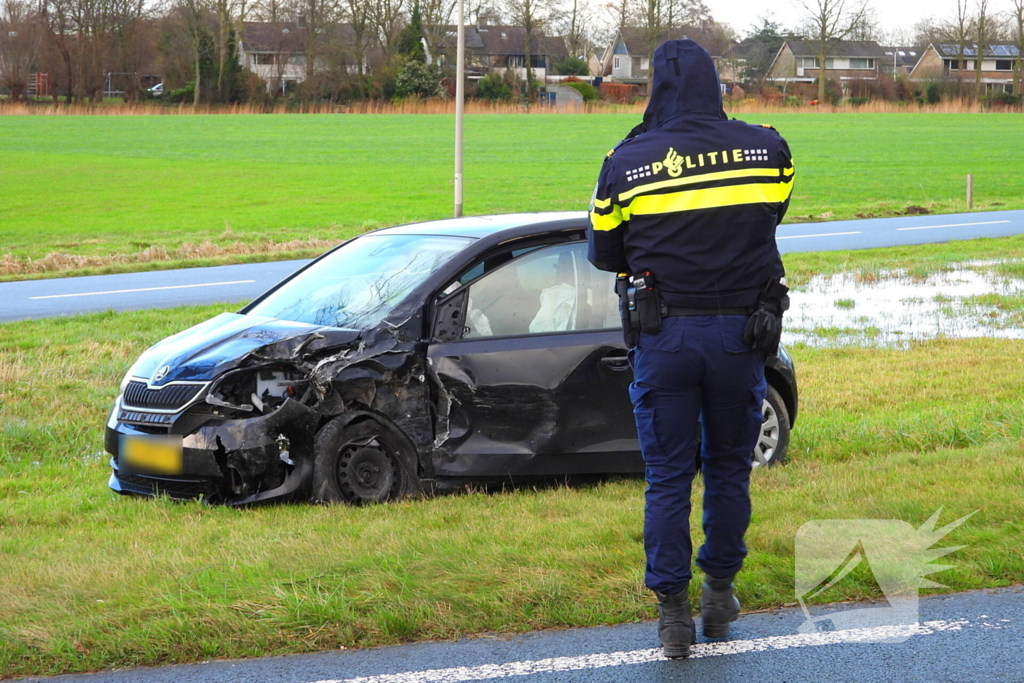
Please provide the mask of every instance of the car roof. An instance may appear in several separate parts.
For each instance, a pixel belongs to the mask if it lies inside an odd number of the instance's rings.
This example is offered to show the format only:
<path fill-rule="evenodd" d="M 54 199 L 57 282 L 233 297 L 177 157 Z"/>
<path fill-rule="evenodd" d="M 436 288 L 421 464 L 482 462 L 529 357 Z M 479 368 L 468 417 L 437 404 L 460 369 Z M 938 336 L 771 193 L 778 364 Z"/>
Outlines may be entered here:
<path fill-rule="evenodd" d="M 583 211 L 520 213 L 465 217 L 415 223 L 385 228 L 371 233 L 378 235 L 430 235 L 470 237 L 476 239 L 510 237 L 553 230 L 584 227 L 587 214 Z"/>

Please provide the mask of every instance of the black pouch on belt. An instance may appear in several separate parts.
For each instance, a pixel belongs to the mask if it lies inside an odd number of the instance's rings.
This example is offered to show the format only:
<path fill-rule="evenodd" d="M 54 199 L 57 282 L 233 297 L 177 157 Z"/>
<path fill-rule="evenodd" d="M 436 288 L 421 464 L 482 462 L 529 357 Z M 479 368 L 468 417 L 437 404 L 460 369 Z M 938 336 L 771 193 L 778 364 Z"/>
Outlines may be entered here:
<path fill-rule="evenodd" d="M 645 333 L 654 334 L 660 332 L 662 325 L 662 309 L 656 288 L 653 274 L 648 270 L 633 276 L 633 284 L 635 288 L 635 301 L 641 329 Z"/>

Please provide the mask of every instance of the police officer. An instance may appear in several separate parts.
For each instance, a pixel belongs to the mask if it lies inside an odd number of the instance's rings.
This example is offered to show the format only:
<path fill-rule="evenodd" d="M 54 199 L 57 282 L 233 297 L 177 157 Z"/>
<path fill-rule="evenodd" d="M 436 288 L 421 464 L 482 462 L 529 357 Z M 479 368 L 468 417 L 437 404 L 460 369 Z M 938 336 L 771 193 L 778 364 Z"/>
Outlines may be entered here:
<path fill-rule="evenodd" d="M 700 605 L 705 637 L 725 638 L 741 607 L 733 592 L 733 579 L 746 557 L 744 537 L 750 518 L 749 480 L 766 391 L 764 361 L 778 346 L 782 313 L 788 305 L 775 232 L 787 209 L 793 181 L 793 166 L 787 143 L 774 129 L 726 119 L 722 106 L 720 86 L 711 56 L 692 40 L 668 41 L 654 52 L 652 94 L 641 125 L 605 157 L 590 212 L 589 259 L 602 270 L 632 274 L 642 327 L 631 357 L 635 378 L 630 390 L 647 476 L 644 536 L 647 561 L 645 582 L 659 599 L 659 634 L 667 657 L 687 657 L 696 636 L 688 596 L 692 550 L 689 529 L 691 483 L 699 465 L 705 480 L 703 527 L 706 539 L 696 561 L 705 574 Z M 701 425 L 703 430 L 698 463 L 696 442 Z"/>

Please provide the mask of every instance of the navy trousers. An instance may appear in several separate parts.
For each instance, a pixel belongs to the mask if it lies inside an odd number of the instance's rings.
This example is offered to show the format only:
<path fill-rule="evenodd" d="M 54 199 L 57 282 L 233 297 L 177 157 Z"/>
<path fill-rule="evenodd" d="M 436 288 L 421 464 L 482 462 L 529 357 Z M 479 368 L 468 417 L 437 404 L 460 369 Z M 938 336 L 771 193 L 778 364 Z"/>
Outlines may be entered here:
<path fill-rule="evenodd" d="M 649 589 L 668 594 L 676 594 L 691 577 L 692 546 L 689 526 L 691 486 L 698 467 L 697 434 L 702 429 L 699 459 L 705 482 L 703 510 L 704 542 L 696 562 L 706 574 L 716 577 L 733 576 L 741 567 L 746 554 L 744 537 L 751 515 L 749 484 L 753 453 L 762 420 L 762 404 L 767 388 L 764 373 L 765 357 L 742 340 L 746 316 L 721 315 L 665 318 L 659 334 L 643 334 L 631 355 L 635 379 L 630 389 L 647 479 L 644 536 L 647 561 L 645 581 Z"/>

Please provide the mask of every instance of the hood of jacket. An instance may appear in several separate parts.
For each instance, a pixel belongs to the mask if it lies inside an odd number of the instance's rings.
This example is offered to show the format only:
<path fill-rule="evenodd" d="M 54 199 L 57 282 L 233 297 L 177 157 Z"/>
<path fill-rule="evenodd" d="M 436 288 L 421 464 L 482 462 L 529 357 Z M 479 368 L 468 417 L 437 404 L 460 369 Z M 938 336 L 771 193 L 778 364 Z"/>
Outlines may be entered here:
<path fill-rule="evenodd" d="M 644 115 L 643 126 L 644 131 L 654 130 L 681 116 L 699 116 L 726 119 L 722 104 L 721 91 L 715 65 L 709 53 L 693 40 L 669 40 L 657 48 L 652 60 L 653 74 L 650 100 Z"/>

